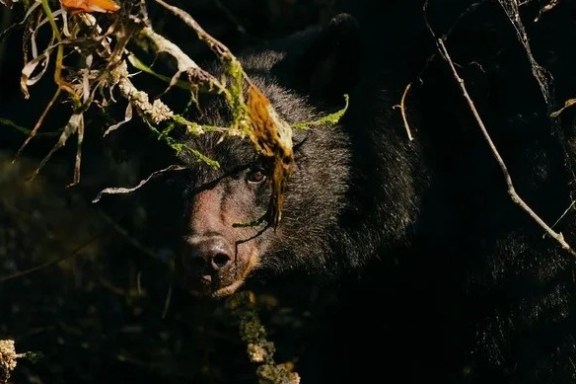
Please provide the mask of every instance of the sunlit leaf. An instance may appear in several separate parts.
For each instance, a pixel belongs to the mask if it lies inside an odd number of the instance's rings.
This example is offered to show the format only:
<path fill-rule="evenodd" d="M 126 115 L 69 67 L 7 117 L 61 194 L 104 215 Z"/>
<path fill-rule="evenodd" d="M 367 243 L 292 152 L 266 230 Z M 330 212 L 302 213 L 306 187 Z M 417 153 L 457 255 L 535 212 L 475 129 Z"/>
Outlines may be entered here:
<path fill-rule="evenodd" d="M 349 95 L 344 95 L 345 100 L 345 104 L 343 108 L 337 111 L 327 115 L 323 116 L 318 119 L 314 120 L 310 120 L 299 122 L 292 124 L 292 128 L 299 129 L 305 130 L 314 127 L 326 125 L 333 125 L 338 123 L 343 116 L 347 110 L 349 105 Z"/>
<path fill-rule="evenodd" d="M 272 225 L 276 227 L 281 219 L 284 197 L 285 188 L 294 162 L 292 144 L 292 134 L 291 127 L 276 112 L 267 97 L 254 84 L 248 84 L 247 101 L 248 113 L 250 117 L 249 134 L 250 139 L 261 153 L 266 156 L 273 159 L 272 195 L 270 202 L 270 220 Z"/>
<path fill-rule="evenodd" d="M 103 13 L 110 13 L 118 11 L 120 7 L 117 3 L 112 0 L 60 0 L 61 4 L 66 11 L 72 14 L 81 13 L 83 12 L 88 13 L 96 12 Z"/>
<path fill-rule="evenodd" d="M 165 82 L 169 83 L 167 90 L 163 92 L 163 94 L 167 92 L 171 87 L 176 86 L 180 88 L 192 91 L 196 91 L 197 85 L 192 84 L 191 82 L 187 82 L 179 80 L 180 75 L 185 71 L 178 71 L 172 78 L 158 73 L 138 59 L 134 54 L 130 54 L 127 56 L 129 62 L 137 69 L 144 72 L 149 74 Z"/>

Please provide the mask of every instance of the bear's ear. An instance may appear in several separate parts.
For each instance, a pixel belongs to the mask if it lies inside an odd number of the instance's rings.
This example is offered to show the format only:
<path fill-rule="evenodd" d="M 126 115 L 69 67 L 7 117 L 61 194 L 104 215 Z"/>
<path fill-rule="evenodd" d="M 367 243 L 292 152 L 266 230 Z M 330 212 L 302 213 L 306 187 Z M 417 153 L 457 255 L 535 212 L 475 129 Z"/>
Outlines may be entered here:
<path fill-rule="evenodd" d="M 358 81 L 362 59 L 363 49 L 360 36 L 360 29 L 356 20 L 349 14 L 340 14 L 332 19 L 327 25 L 303 32 L 295 36 L 285 49 L 286 54 L 285 58 L 272 68 L 273 74 L 277 76 L 283 84 L 289 88 L 310 96 L 313 101 L 331 105 L 342 105 L 342 96 L 350 91 Z"/>

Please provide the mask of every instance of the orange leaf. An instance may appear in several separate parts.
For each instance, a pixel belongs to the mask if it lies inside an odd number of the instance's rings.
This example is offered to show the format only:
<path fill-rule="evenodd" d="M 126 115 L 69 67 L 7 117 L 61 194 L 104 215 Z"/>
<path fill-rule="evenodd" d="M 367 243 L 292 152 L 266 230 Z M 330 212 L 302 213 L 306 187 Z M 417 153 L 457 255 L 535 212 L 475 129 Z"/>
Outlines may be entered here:
<path fill-rule="evenodd" d="M 60 2 L 66 11 L 73 14 L 84 12 L 89 13 L 96 12 L 105 13 L 109 13 L 119 11 L 120 7 L 117 3 L 112 0 L 60 0 Z"/>
<path fill-rule="evenodd" d="M 282 211 L 287 180 L 290 174 L 294 160 L 292 145 L 292 132 L 289 124 L 282 119 L 276 112 L 268 99 L 255 85 L 249 83 L 247 94 L 247 105 L 251 123 L 250 128 L 249 136 L 252 141 L 265 157 L 273 158 L 272 194 L 269 207 L 270 223 L 276 228 L 281 218 Z"/>

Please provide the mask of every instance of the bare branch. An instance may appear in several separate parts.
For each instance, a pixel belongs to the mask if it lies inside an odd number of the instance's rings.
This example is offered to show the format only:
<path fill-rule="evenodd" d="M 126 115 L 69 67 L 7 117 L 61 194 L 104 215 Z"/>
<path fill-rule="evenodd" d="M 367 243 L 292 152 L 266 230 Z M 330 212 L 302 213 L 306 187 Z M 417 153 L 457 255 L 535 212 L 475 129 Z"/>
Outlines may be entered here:
<path fill-rule="evenodd" d="M 155 0 L 156 2 L 169 11 L 180 18 L 183 22 L 195 31 L 200 39 L 205 42 L 212 51 L 220 58 L 230 61 L 234 60 L 234 57 L 227 47 L 207 33 L 193 17 L 184 11 L 161 0 Z"/>
<path fill-rule="evenodd" d="M 148 182 L 152 179 L 171 171 L 177 171 L 186 169 L 185 167 L 178 165 L 171 165 L 163 169 L 156 171 L 151 174 L 145 179 L 141 180 L 136 186 L 130 188 L 122 187 L 112 187 L 106 188 L 99 192 L 96 197 L 91 201 L 94 203 L 98 203 L 103 195 L 120 194 L 126 194 L 131 193 L 139 189 Z"/>
<path fill-rule="evenodd" d="M 154 50 L 158 53 L 163 52 L 170 55 L 177 61 L 178 73 L 187 73 L 194 81 L 189 82 L 189 85 L 199 88 L 203 87 L 209 90 L 215 89 L 219 92 L 225 93 L 228 92 L 225 86 L 215 77 L 201 68 L 175 44 L 156 32 L 150 27 L 145 27 L 140 32 L 140 37 L 143 37 L 153 44 Z"/>
<path fill-rule="evenodd" d="M 520 206 L 539 225 L 567 251 L 576 257 L 576 253 L 565 240 L 561 232 L 556 232 L 539 217 L 523 199 L 519 196 L 514 187 L 512 180 L 505 163 L 490 136 L 468 92 L 463 79 L 459 75 L 442 39 L 438 38 L 436 41 L 441 54 L 447 62 L 456 81 L 482 133 L 504 176 L 507 186 L 509 194 L 513 202 Z"/>

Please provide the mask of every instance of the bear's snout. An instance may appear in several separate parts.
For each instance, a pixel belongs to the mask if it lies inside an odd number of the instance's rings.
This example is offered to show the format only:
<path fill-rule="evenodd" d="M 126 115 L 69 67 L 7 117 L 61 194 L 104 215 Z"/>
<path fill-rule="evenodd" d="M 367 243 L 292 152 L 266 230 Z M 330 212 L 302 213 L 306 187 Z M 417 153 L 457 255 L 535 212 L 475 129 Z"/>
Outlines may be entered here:
<path fill-rule="evenodd" d="M 215 297 L 223 297 L 235 292 L 243 283 L 246 277 L 258 264 L 258 252 L 256 247 L 252 244 L 243 243 L 239 244 L 231 241 L 221 234 L 213 234 L 206 236 L 192 236 L 185 238 L 184 249 L 179 253 L 177 269 L 180 273 L 180 279 L 186 288 Z"/>
<path fill-rule="evenodd" d="M 218 280 L 220 274 L 226 274 L 226 271 L 233 267 L 232 261 L 234 254 L 232 247 L 222 236 L 216 235 L 198 238 L 196 239 L 192 238 L 187 241 L 188 245 L 187 250 L 183 256 L 183 266 L 191 273 L 195 275 L 199 274 L 202 280 L 209 282 Z"/>

